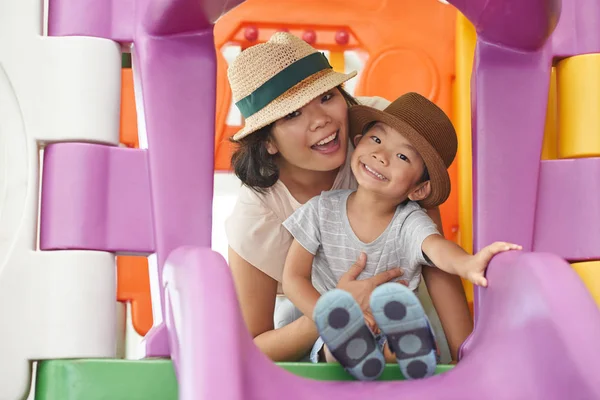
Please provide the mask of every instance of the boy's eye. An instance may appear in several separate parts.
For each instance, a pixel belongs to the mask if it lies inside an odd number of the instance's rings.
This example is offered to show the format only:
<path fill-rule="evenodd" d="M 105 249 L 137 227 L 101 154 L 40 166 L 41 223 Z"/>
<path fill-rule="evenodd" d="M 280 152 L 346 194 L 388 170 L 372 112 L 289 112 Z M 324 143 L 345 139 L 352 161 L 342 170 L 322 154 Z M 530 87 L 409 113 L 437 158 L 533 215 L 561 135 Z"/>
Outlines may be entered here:
<path fill-rule="evenodd" d="M 285 116 L 284 118 L 287 120 L 294 118 L 300 115 L 300 111 L 297 110 Z"/>
<path fill-rule="evenodd" d="M 409 161 L 408 157 L 405 155 L 401 153 L 400 153 L 396 155 L 398 156 L 397 157 L 402 160 L 405 161 Z"/>
<path fill-rule="evenodd" d="M 371 136 L 371 139 L 375 142 L 379 144 L 381 144 L 381 140 L 376 136 Z"/>
<path fill-rule="evenodd" d="M 334 96 L 333 93 L 327 93 L 321 98 L 322 102 L 326 102 L 328 101 Z"/>

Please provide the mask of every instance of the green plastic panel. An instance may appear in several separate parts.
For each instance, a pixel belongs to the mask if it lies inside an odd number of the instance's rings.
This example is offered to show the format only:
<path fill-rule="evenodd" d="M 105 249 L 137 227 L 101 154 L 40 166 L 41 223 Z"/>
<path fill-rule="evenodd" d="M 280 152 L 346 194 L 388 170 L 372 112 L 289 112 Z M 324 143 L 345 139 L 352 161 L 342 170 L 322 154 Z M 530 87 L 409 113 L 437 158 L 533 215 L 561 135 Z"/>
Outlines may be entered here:
<path fill-rule="evenodd" d="M 153 399 L 162 400 L 178 400 L 177 384 L 172 364 L 169 360 L 129 360 L 87 359 L 85 360 L 59 360 L 38 362 L 35 393 L 35 400 L 149 400 Z"/>
<path fill-rule="evenodd" d="M 162 359 L 134 360 L 85 359 L 87 360 L 61 360 L 43 361 L 38 363 L 35 393 L 35 400 L 153 400 L 177 400 L 177 385 L 171 361 Z M 343 381 L 354 380 L 338 364 L 284 363 L 277 363 L 283 368 L 295 374 L 311 379 Z M 403 380 L 402 376 L 397 365 L 389 363 L 379 380 Z M 452 366 L 440 365 L 435 373 L 442 373 L 452 368 Z"/>
<path fill-rule="evenodd" d="M 339 364 L 325 363 L 314 364 L 310 363 L 278 363 L 278 365 L 293 373 L 304 377 L 318 380 L 339 381 L 349 381 L 354 380 Z M 387 364 L 384 371 L 378 380 L 383 381 L 400 380 L 404 379 L 397 364 Z M 436 369 L 436 375 L 450 370 L 453 366 L 451 365 L 438 365 Z"/>

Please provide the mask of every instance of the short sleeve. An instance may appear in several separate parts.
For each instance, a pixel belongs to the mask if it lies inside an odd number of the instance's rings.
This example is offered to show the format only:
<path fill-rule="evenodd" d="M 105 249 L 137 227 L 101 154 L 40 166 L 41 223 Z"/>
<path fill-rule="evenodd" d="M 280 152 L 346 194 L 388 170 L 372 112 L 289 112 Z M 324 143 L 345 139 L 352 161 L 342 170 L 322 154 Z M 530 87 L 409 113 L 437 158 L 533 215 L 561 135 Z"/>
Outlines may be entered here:
<path fill-rule="evenodd" d="M 309 252 L 314 255 L 316 254 L 321 242 L 320 226 L 319 221 L 319 213 L 318 208 L 320 196 L 318 196 L 313 198 L 295 211 L 283 224 L 284 226 L 297 241 Z"/>
<path fill-rule="evenodd" d="M 408 214 L 401 229 L 401 242 L 406 255 L 409 259 L 410 265 L 432 265 L 425 257 L 422 248 L 423 241 L 428 237 L 435 234 L 440 235 L 436 225 L 427 214 L 425 210 L 414 204 L 415 209 Z"/>
<path fill-rule="evenodd" d="M 282 225 L 282 220 L 264 202 L 259 194 L 243 186 L 232 213 L 225 223 L 225 229 L 229 246 L 245 260 L 280 283 L 282 279 L 283 269 L 288 250 L 291 244 L 292 238 L 288 231 Z"/>

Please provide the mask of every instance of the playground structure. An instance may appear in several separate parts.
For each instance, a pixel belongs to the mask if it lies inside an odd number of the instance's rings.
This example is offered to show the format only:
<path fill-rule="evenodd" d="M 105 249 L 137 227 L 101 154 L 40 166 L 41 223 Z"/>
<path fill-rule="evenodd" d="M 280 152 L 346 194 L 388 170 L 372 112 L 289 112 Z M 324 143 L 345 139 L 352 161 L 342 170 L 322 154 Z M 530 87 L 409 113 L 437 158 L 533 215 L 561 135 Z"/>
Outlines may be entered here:
<path fill-rule="evenodd" d="M 152 295 L 161 307 L 153 307 L 154 325 L 145 338 L 146 356 L 173 358 L 181 399 L 269 399 L 285 395 L 290 398 L 373 398 L 374 385 L 307 381 L 274 365 L 255 348 L 243 325 L 225 260 L 210 250 L 214 135 L 224 120 L 215 107 L 227 95 L 214 79 L 222 65 L 214 46 L 213 21 L 233 3 L 210 1 L 120 1 L 110 2 L 50 0 L 48 8 L 48 36 L 43 35 L 41 2 L 1 0 L 0 7 L 0 135 L 3 167 L 1 217 L 0 317 L 7 323 L 0 333 L 0 399 L 17 399 L 28 389 L 30 360 L 113 358 L 115 350 L 114 309 L 115 282 L 114 253 L 158 254 Z M 522 244 L 525 251 L 495 257 L 488 271 L 490 288 L 475 293 L 476 330 L 464 347 L 461 363 L 443 375 L 416 382 L 376 382 L 378 397 L 449 398 L 599 398 L 600 388 L 594 375 L 600 329 L 600 314 L 592 296 L 599 297 L 599 231 L 593 219 L 599 215 L 596 181 L 600 150 L 600 124 L 597 110 L 600 103 L 600 36 L 596 35 L 600 6 L 591 0 L 565 2 L 546 0 L 455 0 L 450 2 L 477 28 L 477 39 L 460 15 L 456 35 L 465 47 L 475 42 L 473 85 L 473 157 L 462 148 L 459 163 L 473 162 L 473 249 L 500 238 Z M 145 149 L 119 148 L 120 54 L 119 43 L 134 43 L 134 72 L 138 89 L 138 118 L 148 141 Z M 99 362 L 73 361 L 41 361 L 36 398 L 63 398 L 49 375 L 55 365 L 66 365 L 79 381 L 92 376 Z M 467 102 L 468 49 L 457 58 L 456 96 Z M 371 2 L 345 22 L 353 28 L 392 2 Z M 224 42 L 238 35 L 269 35 L 243 26 L 222 34 Z M 369 61 L 383 39 L 375 34 L 358 42 L 371 50 Z M 457 124 L 461 135 L 467 135 L 469 110 L 463 107 Z M 157 361 L 138 361 L 137 379 Z M 45 146 L 39 195 L 38 147 Z M 471 181 L 469 171 L 461 169 L 460 191 Z M 130 367 L 107 361 L 117 375 Z M 450 105 L 450 87 L 436 100 Z M 408 15 L 422 1 L 405 1 Z M 358 85 L 363 94 L 386 95 Z M 463 196 L 460 210 L 472 206 Z M 567 262 L 574 262 L 582 280 Z M 443 7 L 434 0 L 428 6 Z"/>

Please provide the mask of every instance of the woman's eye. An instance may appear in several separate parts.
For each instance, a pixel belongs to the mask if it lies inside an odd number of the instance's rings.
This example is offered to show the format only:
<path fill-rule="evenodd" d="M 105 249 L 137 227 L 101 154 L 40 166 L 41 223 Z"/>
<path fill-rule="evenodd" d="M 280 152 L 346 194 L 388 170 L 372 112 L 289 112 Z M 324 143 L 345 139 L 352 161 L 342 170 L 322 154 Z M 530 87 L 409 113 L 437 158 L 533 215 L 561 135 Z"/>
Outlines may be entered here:
<path fill-rule="evenodd" d="M 396 155 L 398 156 L 397 157 L 402 160 L 405 161 L 409 161 L 408 156 L 407 158 L 404 154 L 400 153 Z"/>
<path fill-rule="evenodd" d="M 285 116 L 284 118 L 287 120 L 294 118 L 300 115 L 300 111 L 297 110 Z"/>
<path fill-rule="evenodd" d="M 371 136 L 371 139 L 375 142 L 379 144 L 381 143 L 381 140 L 376 136 Z"/>
<path fill-rule="evenodd" d="M 325 94 L 322 98 L 322 102 L 326 102 L 328 101 L 334 96 L 333 93 L 329 93 Z"/>

